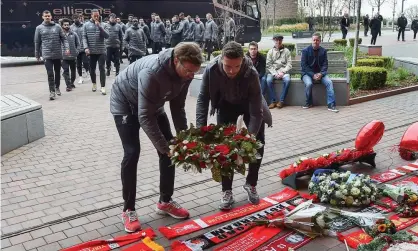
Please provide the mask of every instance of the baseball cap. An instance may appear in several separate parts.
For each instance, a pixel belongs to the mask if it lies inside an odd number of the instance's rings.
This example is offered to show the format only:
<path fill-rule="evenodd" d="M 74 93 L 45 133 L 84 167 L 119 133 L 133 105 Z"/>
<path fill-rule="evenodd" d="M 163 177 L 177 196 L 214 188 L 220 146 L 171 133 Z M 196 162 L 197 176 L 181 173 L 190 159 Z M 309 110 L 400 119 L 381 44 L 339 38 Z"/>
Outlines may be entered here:
<path fill-rule="evenodd" d="M 283 36 L 279 34 L 277 34 L 273 36 L 273 40 L 283 40 Z"/>

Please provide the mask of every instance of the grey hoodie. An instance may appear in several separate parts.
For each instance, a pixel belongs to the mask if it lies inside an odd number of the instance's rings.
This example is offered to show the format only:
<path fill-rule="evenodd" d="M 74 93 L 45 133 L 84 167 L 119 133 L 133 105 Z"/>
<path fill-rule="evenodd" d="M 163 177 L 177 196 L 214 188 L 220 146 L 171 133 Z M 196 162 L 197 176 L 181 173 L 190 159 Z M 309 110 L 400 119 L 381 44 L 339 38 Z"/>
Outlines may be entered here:
<path fill-rule="evenodd" d="M 118 48 L 122 47 L 123 35 L 123 30 L 122 26 L 116 23 L 109 23 L 105 25 L 105 30 L 109 33 L 109 37 L 105 40 L 106 48 L 109 47 L 114 48 Z"/>
<path fill-rule="evenodd" d="M 218 32 L 218 27 L 214 21 L 212 20 L 210 20 L 206 22 L 206 26 L 204 35 L 204 39 L 207 40 L 215 41 L 217 40 Z"/>
<path fill-rule="evenodd" d="M 154 24 L 154 32 L 153 41 L 156 42 L 165 43 L 165 37 L 166 33 L 164 23 L 160 21 L 158 23 L 157 20 Z"/>
<path fill-rule="evenodd" d="M 200 92 L 198 96 L 196 111 L 196 125 L 199 127 L 207 125 L 207 120 L 209 108 L 209 100 L 211 104 L 210 115 L 214 115 L 219 108 L 223 100 L 233 104 L 249 105 L 250 122 L 248 126 L 249 133 L 257 134 L 263 121 L 270 127 L 272 124 L 272 118 L 266 102 L 261 93 L 261 89 L 259 81 L 259 76 L 250 59 L 245 56 L 239 74 L 233 79 L 229 79 L 223 69 L 221 58 L 219 55 L 214 61 L 206 67 L 203 77 Z"/>
<path fill-rule="evenodd" d="M 80 22 L 79 25 L 77 25 L 74 23 L 70 26 L 70 30 L 78 35 L 79 40 L 80 42 L 79 51 L 84 52 L 84 47 L 82 42 L 83 32 L 83 23 Z"/>
<path fill-rule="evenodd" d="M 185 17 L 184 19 L 180 21 L 180 25 L 179 29 L 182 30 L 182 41 L 185 41 L 187 39 L 189 27 L 189 22 Z"/>
<path fill-rule="evenodd" d="M 187 129 L 187 120 L 185 110 L 185 102 L 191 80 L 185 80 L 180 78 L 175 70 L 173 59 L 173 49 L 171 48 L 158 53 L 144 57 L 130 65 L 126 68 L 117 76 L 113 85 L 110 100 L 110 110 L 113 115 L 122 115 L 133 114 L 138 116 L 139 123 L 142 128 L 156 148 L 161 153 L 167 153 L 169 150 L 168 144 L 157 123 L 157 116 L 161 114 L 165 113 L 164 106 L 165 102 L 170 101 L 170 108 L 174 125 L 177 132 Z"/>
<path fill-rule="evenodd" d="M 78 36 L 77 33 L 73 32 L 74 31 L 69 30 L 68 34 L 64 32 L 65 35 L 69 45 L 70 54 L 68 55 L 65 54 L 65 48 L 62 44 L 62 51 L 63 59 L 66 60 L 75 60 L 77 57 L 80 50 L 79 48 L 80 46 L 80 41 Z"/>
<path fill-rule="evenodd" d="M 69 47 L 68 42 L 62 28 L 58 25 L 52 21 L 49 23 L 44 22 L 36 27 L 34 38 L 35 50 L 35 57 L 39 58 L 41 55 L 45 59 L 62 59 L 61 45 L 63 45 L 66 51 Z"/>
<path fill-rule="evenodd" d="M 188 29 L 186 39 L 189 41 L 194 41 L 194 37 L 196 25 L 196 23 L 192 20 L 193 21 L 189 21 Z"/>
<path fill-rule="evenodd" d="M 139 27 L 131 26 L 125 33 L 124 38 L 124 42 L 126 43 L 128 50 L 128 56 L 132 56 L 133 55 L 138 56 L 142 56 L 146 55 L 146 43 L 147 39 L 145 34 L 141 28 Z"/>
<path fill-rule="evenodd" d="M 203 22 L 199 21 L 199 23 L 196 22 L 195 25 L 194 36 L 194 40 L 198 42 L 204 41 L 205 26 L 204 26 Z"/>
<path fill-rule="evenodd" d="M 83 45 L 85 49 L 89 49 L 90 50 L 90 54 L 105 54 L 106 52 L 105 39 L 109 39 L 109 33 L 104 29 L 105 23 L 100 23 L 100 25 L 96 25 L 94 21 L 91 19 L 87 21 L 86 21 L 83 26 Z"/>

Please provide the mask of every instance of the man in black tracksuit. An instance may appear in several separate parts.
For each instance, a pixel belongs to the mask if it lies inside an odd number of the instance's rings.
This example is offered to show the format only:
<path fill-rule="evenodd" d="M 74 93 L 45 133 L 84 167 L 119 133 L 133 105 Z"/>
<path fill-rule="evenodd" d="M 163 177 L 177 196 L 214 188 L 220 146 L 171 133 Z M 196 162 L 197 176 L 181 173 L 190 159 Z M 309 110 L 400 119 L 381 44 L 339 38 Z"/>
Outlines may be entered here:
<path fill-rule="evenodd" d="M 399 17 L 397 21 L 398 29 L 398 41 L 400 40 L 400 36 L 402 33 L 402 41 L 406 42 L 405 41 L 405 29 L 407 25 L 408 22 L 404 15 L 404 13 L 401 13 L 401 17 Z"/>
<path fill-rule="evenodd" d="M 367 13 L 365 17 L 364 15 L 363 23 L 364 29 L 364 36 L 367 37 L 367 35 L 369 28 L 370 21 L 369 16 Z"/>
<path fill-rule="evenodd" d="M 62 44 L 65 48 L 65 54 L 70 54 L 68 42 L 64 33 L 60 26 L 51 21 L 52 17 L 51 13 L 48 11 L 43 11 L 42 18 L 44 19 L 43 23 L 37 26 L 35 32 L 34 38 L 35 50 L 35 56 L 38 61 L 40 61 L 42 56 L 47 71 L 49 88 L 50 93 L 49 98 L 50 100 L 54 100 L 56 94 L 60 96 L 61 94 L 59 87 L 60 87 L 60 76 L 62 53 L 61 48 Z"/>
<path fill-rule="evenodd" d="M 346 39 L 346 38 L 350 24 L 350 22 L 349 18 L 348 13 L 345 13 L 343 17 L 342 17 L 340 21 L 340 25 L 342 33 L 342 39 Z"/>
<path fill-rule="evenodd" d="M 171 41 L 171 47 L 175 47 L 176 45 L 182 41 L 182 28 L 180 25 L 180 21 L 178 16 L 176 15 L 175 15 L 172 20 L 171 33 L 172 34 Z"/>
<path fill-rule="evenodd" d="M 262 96 L 259 80 L 259 75 L 252 63 L 250 58 L 244 56 L 242 46 L 238 43 L 232 41 L 223 46 L 222 55 L 217 57 L 212 63 L 207 66 L 203 75 L 201 87 L 197 102 L 196 113 L 196 121 L 197 127 L 206 126 L 209 110 L 209 103 L 211 104 L 210 115 L 217 113 L 217 124 L 224 124 L 236 123 L 239 116 L 244 114 L 244 120 L 250 133 L 256 136 L 257 140 L 264 144 L 265 142 L 265 123 L 271 126 L 272 122 L 272 118 L 266 102 Z M 258 159 L 256 163 L 250 163 L 245 185 L 242 187 L 248 194 L 248 201 L 253 204 L 259 204 L 259 196 L 256 189 L 258 179 L 258 175 L 262 159 Z M 222 176 L 222 190 L 223 194 L 219 207 L 222 211 L 231 209 L 234 202 L 232 191 L 233 176 Z M 258 151 L 262 158 L 264 151 L 264 146 Z"/>
<path fill-rule="evenodd" d="M 412 22 L 411 27 L 411 29 L 413 30 L 414 36 L 413 38 L 415 42 L 416 38 L 416 35 L 418 31 L 418 16 L 416 16 Z"/>
<path fill-rule="evenodd" d="M 383 24 L 383 19 L 382 14 L 381 16 L 379 12 L 377 12 L 377 18 L 380 22 L 379 32 L 379 36 L 381 36 L 381 28 Z"/>
<path fill-rule="evenodd" d="M 111 61 L 113 62 L 116 70 L 116 77 L 119 73 L 120 67 L 120 58 L 122 48 L 123 36 L 123 27 L 116 23 L 116 15 L 112 13 L 109 16 L 109 24 L 105 24 L 105 30 L 109 33 L 109 37 L 106 41 L 107 58 L 106 63 L 107 71 L 105 75 L 110 76 Z"/>
<path fill-rule="evenodd" d="M 86 54 L 90 56 L 90 73 L 92 84 L 92 91 L 96 92 L 97 88 L 96 81 L 96 75 L 95 70 L 98 62 L 99 65 L 100 77 L 101 91 L 102 95 L 106 95 L 105 83 L 106 81 L 105 68 L 106 54 L 105 39 L 109 39 L 109 34 L 104 28 L 105 24 L 100 22 L 100 17 L 98 9 L 94 9 L 91 13 L 91 19 L 85 22 L 83 32 L 83 43 L 85 50 Z"/>
<path fill-rule="evenodd" d="M 76 77 L 76 61 L 79 50 L 80 45 L 80 41 L 78 35 L 74 32 L 70 30 L 70 20 L 65 18 L 60 23 L 65 35 L 69 45 L 70 54 L 65 54 L 65 49 L 62 45 L 63 61 L 62 59 L 63 76 L 66 83 L 66 91 L 68 92 L 75 88 L 74 82 Z"/>
<path fill-rule="evenodd" d="M 84 67 L 86 75 L 88 74 L 90 68 L 89 65 L 89 59 L 85 52 L 82 41 L 84 19 L 82 14 L 78 14 L 80 15 L 74 15 L 73 18 L 73 23 L 70 27 L 71 31 L 77 34 L 80 41 L 80 45 L 79 50 L 77 57 L 77 70 L 79 78 L 78 84 L 82 84 L 84 80 L 83 77 L 83 72 L 82 70 Z"/>

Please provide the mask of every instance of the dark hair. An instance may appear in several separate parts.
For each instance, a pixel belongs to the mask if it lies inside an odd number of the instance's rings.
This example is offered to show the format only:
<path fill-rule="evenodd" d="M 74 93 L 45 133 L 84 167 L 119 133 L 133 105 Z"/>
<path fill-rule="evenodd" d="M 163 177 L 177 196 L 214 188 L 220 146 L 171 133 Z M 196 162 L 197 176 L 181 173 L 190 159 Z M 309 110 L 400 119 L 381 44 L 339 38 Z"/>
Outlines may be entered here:
<path fill-rule="evenodd" d="M 244 54 L 242 46 L 238 43 L 234 41 L 230 41 L 232 42 L 229 42 L 223 47 L 222 52 L 222 58 L 225 57 L 232 59 L 235 59 L 244 57 Z"/>
<path fill-rule="evenodd" d="M 133 14 L 129 14 L 128 17 L 133 17 L 134 15 Z"/>
<path fill-rule="evenodd" d="M 156 13 L 154 12 L 150 15 L 154 15 L 155 17 Z"/>
<path fill-rule="evenodd" d="M 72 19 L 78 19 L 79 18 L 79 14 L 74 14 L 73 16 L 72 14 Z"/>
<path fill-rule="evenodd" d="M 44 15 L 45 14 L 50 14 L 52 13 L 48 10 L 44 10 L 42 14 Z"/>
<path fill-rule="evenodd" d="M 93 9 L 92 8 L 91 13 L 98 12 L 99 12 L 98 9 Z"/>
<path fill-rule="evenodd" d="M 197 16 L 196 14 L 195 18 L 199 18 L 198 14 Z"/>
<path fill-rule="evenodd" d="M 185 15 L 182 11 L 179 15 L 180 16 L 184 16 Z"/>
<path fill-rule="evenodd" d="M 188 62 L 194 65 L 199 66 L 203 63 L 204 59 L 203 58 L 201 49 L 198 44 L 197 44 L 193 42 L 182 42 L 180 43 L 174 47 L 174 57 L 179 59 L 178 60 L 181 62 Z"/>
<path fill-rule="evenodd" d="M 253 41 L 249 43 L 249 48 L 252 46 L 254 46 L 258 48 L 258 43 L 254 41 Z"/>
<path fill-rule="evenodd" d="M 64 18 L 60 20 L 60 24 L 62 27 L 64 23 L 69 22 L 67 23 L 71 24 L 71 20 L 67 18 Z"/>
<path fill-rule="evenodd" d="M 109 13 L 109 19 L 111 17 L 116 18 L 116 14 L 115 13 L 111 13 L 110 15 Z"/>
<path fill-rule="evenodd" d="M 172 16 L 178 19 L 180 17 L 177 15 Z"/>
<path fill-rule="evenodd" d="M 318 39 L 321 39 L 321 34 L 319 33 L 315 33 L 311 36 L 314 37 L 316 36 L 320 38 Z"/>

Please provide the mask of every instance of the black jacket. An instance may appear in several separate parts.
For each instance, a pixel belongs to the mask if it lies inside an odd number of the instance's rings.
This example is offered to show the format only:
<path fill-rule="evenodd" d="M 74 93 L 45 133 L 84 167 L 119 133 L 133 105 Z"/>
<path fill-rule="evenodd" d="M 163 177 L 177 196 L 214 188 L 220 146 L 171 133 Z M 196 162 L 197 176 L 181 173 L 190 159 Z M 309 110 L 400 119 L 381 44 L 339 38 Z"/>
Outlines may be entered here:
<path fill-rule="evenodd" d="M 411 25 L 411 29 L 415 31 L 418 30 L 418 19 L 414 19 L 416 20 L 413 20 Z"/>
<path fill-rule="evenodd" d="M 377 34 L 381 28 L 381 21 L 379 19 L 373 18 L 371 21 L 369 27 L 370 25 L 371 33 L 373 34 Z"/>
<path fill-rule="evenodd" d="M 257 53 L 255 64 L 253 61 L 253 64 L 257 71 L 260 77 L 264 76 L 266 72 L 266 57 L 259 53 Z M 250 56 L 249 52 L 247 52 L 246 56 L 252 60 Z"/>
<path fill-rule="evenodd" d="M 348 28 L 350 25 L 350 21 L 349 17 L 345 18 L 347 17 L 342 17 L 340 21 L 340 25 L 341 29 L 345 28 L 346 27 Z"/>
<path fill-rule="evenodd" d="M 363 22 L 364 27 L 368 27 L 370 23 L 370 19 L 368 17 L 364 17 Z"/>
<path fill-rule="evenodd" d="M 172 34 L 171 41 L 181 42 L 182 40 L 182 33 L 180 29 L 179 31 L 180 26 L 180 22 L 176 22 L 172 24 L 171 28 Z"/>
<path fill-rule="evenodd" d="M 397 23 L 398 27 L 400 28 L 404 28 L 406 27 L 408 22 L 406 18 L 401 16 L 401 17 L 398 18 Z"/>

